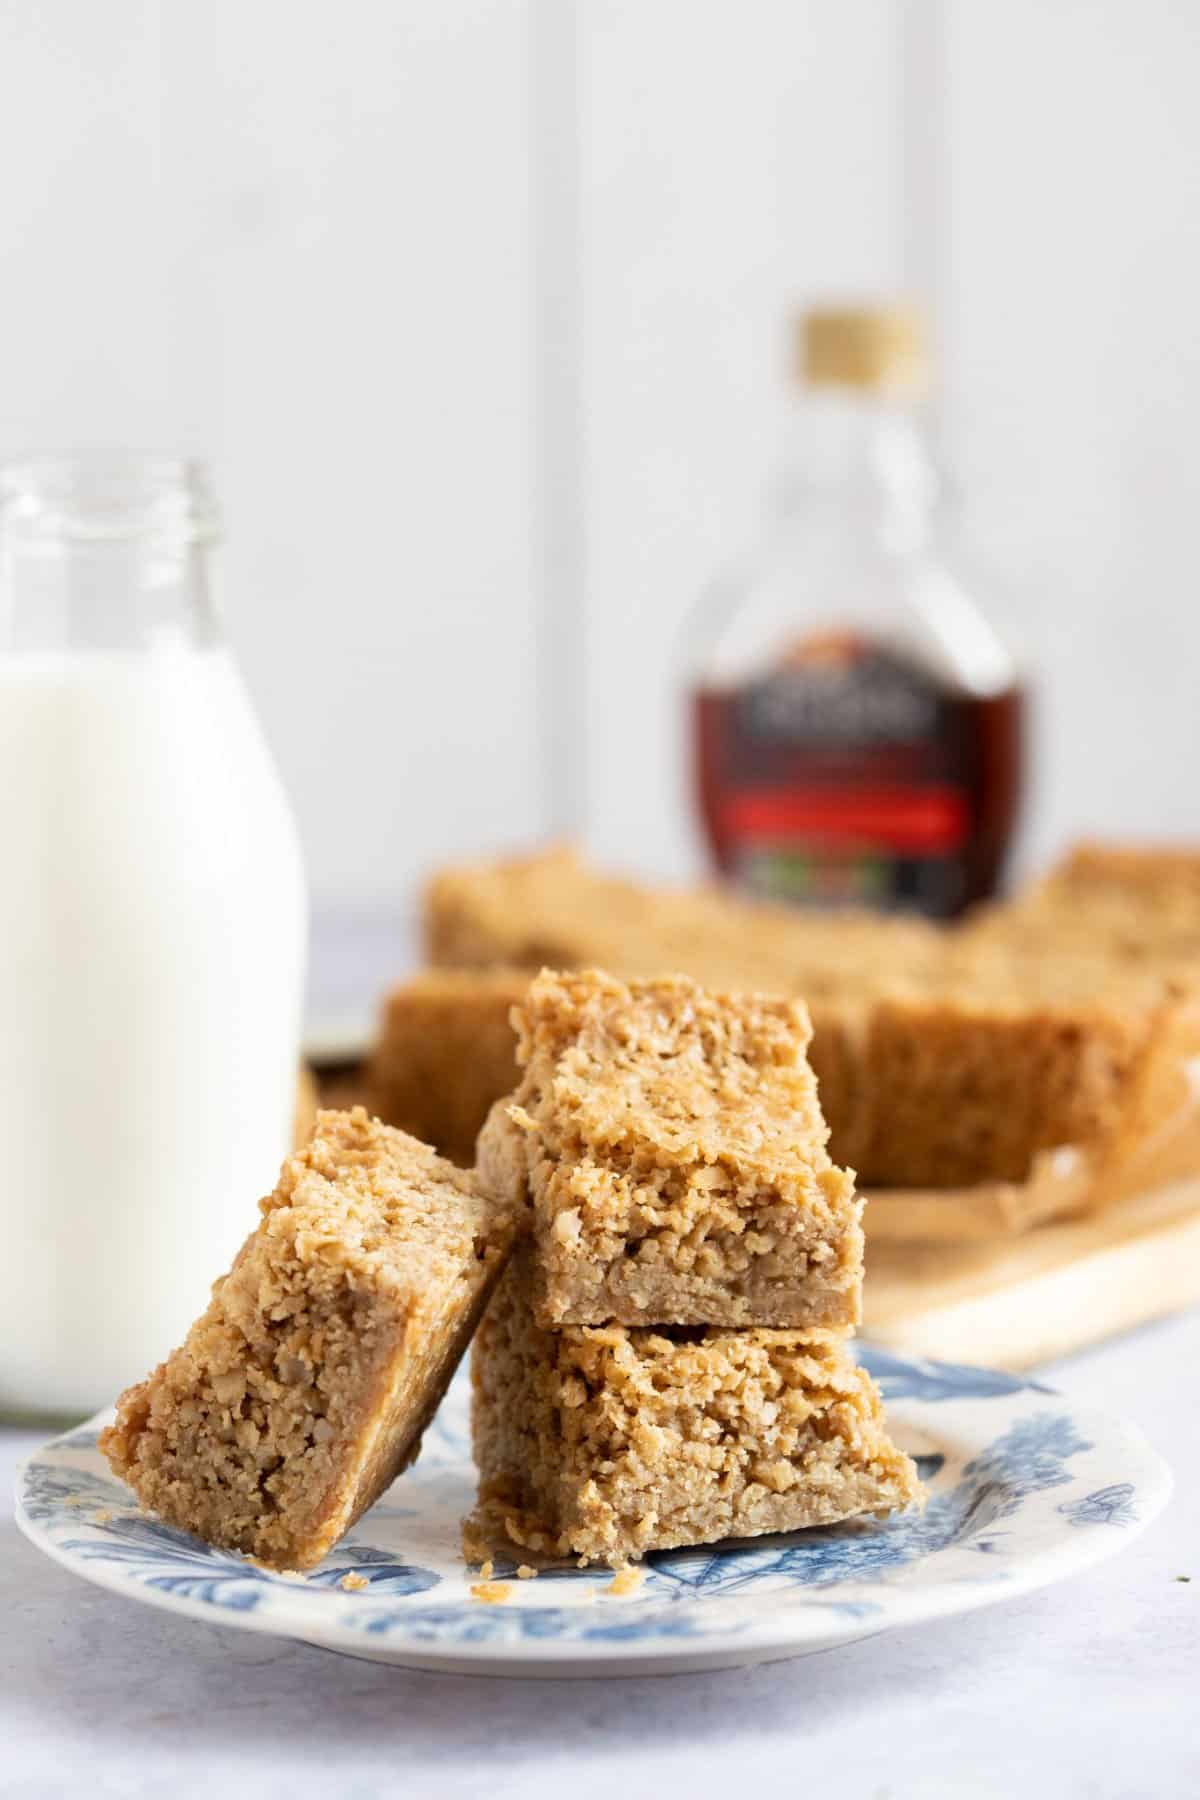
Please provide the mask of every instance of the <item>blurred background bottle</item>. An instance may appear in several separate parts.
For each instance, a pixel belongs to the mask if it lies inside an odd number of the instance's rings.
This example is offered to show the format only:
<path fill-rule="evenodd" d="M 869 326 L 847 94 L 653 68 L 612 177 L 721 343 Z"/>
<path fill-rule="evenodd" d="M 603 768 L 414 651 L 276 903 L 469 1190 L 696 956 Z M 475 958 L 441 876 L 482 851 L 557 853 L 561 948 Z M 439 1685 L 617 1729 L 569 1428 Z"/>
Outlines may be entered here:
<path fill-rule="evenodd" d="M 218 525 L 203 469 L 175 458 L 116 454 L 33 459 L 0 470 L 0 832 L 6 854 L 0 898 L 0 1120 L 6 1175 L 0 1191 L 0 1414 L 82 1414 L 104 1404 L 181 1338 L 246 1233 L 253 1197 L 270 1189 L 291 1139 L 296 1098 L 306 925 L 305 885 L 291 812 L 214 607 L 211 561 Z"/>
<path fill-rule="evenodd" d="M 903 309 L 810 310 L 798 321 L 797 364 L 807 390 L 787 459 L 777 479 L 765 543 L 703 597 L 689 639 L 694 648 L 691 725 L 699 810 L 718 871 L 764 897 L 822 906 L 861 905 L 949 917 L 996 892 L 1013 839 L 1022 785 L 1024 693 L 1014 662 L 979 607 L 946 563 L 941 542 L 940 486 L 919 416 L 929 379 L 921 323 Z"/>

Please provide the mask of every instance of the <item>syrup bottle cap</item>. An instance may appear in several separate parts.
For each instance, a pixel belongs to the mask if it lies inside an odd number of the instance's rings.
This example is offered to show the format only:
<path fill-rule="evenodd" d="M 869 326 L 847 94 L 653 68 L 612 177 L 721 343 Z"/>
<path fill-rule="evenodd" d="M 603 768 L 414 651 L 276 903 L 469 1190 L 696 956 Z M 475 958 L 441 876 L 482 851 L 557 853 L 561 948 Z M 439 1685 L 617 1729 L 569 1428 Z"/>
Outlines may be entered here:
<path fill-rule="evenodd" d="M 927 388 L 929 372 L 925 335 L 920 317 L 914 310 L 901 306 L 824 306 L 805 310 L 798 319 L 797 342 L 798 371 L 811 386 L 836 386 L 918 394 Z"/>

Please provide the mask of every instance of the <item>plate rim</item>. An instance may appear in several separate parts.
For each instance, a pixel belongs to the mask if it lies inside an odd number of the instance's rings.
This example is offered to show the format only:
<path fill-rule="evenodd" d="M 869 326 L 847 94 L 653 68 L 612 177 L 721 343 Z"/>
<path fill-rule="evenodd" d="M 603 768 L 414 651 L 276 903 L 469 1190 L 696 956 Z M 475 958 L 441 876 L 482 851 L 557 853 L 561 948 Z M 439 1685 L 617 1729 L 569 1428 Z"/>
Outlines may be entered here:
<path fill-rule="evenodd" d="M 1136 1423 L 1090 1407 L 1076 1407 L 1061 1392 L 1028 1379 L 1017 1390 L 1068 1403 L 1071 1419 L 1106 1455 L 1123 1463 L 1137 1483 L 1138 1515 L 1116 1531 L 1065 1531 L 1006 1570 L 1003 1582 L 948 1577 L 927 1586 L 896 1583 L 887 1589 L 893 1604 L 873 1619 L 784 1595 L 762 1617 L 722 1632 L 718 1622 L 695 1640 L 680 1637 L 559 1639 L 522 1635 L 500 1641 L 485 1636 L 441 1641 L 404 1632 L 402 1619 L 394 1619 L 372 1660 L 413 1668 L 436 1666 L 474 1673 L 614 1672 L 617 1666 L 650 1670 L 650 1665 L 699 1666 L 724 1653 L 731 1663 L 797 1655 L 1015 1600 L 1083 1572 L 1113 1556 L 1153 1524 L 1170 1502 L 1175 1485 L 1170 1466 Z M 29 1453 L 15 1470 L 14 1517 L 19 1530 L 31 1545 L 69 1573 L 119 1597 L 218 1628 L 246 1631 L 360 1657 L 371 1639 L 362 1627 L 314 1617 L 309 1609 L 316 1594 L 327 1594 L 332 1608 L 335 1591 L 282 1580 L 272 1588 L 271 1608 L 241 1612 L 217 1607 L 210 1601 L 154 1588 L 119 1565 L 85 1559 L 61 1545 L 25 1509 L 26 1479 L 33 1467 L 56 1460 L 50 1453 L 70 1449 L 70 1435 L 95 1428 L 113 1414 L 109 1407 Z M 836 1592 L 845 1599 L 879 1584 L 869 1580 L 839 1582 Z M 948 1403 L 980 1408 L 1015 1396 L 1011 1393 Z M 933 1408 L 938 1401 L 895 1401 L 893 1410 Z M 366 1602 L 369 1596 L 341 1593 L 340 1602 Z M 938 1367 L 930 1359 L 904 1359 L 915 1367 Z M 609 1570 L 595 1569 L 592 1579 L 610 1578 Z"/>

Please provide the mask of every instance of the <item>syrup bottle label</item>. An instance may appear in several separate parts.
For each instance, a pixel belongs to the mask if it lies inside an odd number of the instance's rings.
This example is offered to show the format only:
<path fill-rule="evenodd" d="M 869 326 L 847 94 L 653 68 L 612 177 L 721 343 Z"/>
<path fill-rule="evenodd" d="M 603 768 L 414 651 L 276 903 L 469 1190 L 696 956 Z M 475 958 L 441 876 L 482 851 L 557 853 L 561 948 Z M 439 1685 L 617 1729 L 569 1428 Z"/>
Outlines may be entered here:
<path fill-rule="evenodd" d="M 916 909 L 940 917 L 955 913 L 965 901 L 965 854 L 973 823 L 975 778 L 968 701 L 889 648 L 855 636 L 832 633 L 804 640 L 764 676 L 738 689 L 701 694 L 699 718 L 702 795 L 719 861 L 743 886 L 775 899 Z"/>

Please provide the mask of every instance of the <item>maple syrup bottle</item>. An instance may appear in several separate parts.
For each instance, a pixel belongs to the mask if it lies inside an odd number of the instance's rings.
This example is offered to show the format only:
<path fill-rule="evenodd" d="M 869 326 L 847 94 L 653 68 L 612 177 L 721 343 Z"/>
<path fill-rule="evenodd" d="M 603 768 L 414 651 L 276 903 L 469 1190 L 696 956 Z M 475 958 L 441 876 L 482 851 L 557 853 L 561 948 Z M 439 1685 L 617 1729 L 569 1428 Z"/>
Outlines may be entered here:
<path fill-rule="evenodd" d="M 1011 656 L 942 556 L 937 540 L 939 485 L 918 420 L 928 367 L 919 322 L 905 311 L 859 309 L 810 311 L 799 322 L 799 363 L 807 384 L 796 462 L 782 471 L 766 543 L 703 598 L 689 636 L 696 653 L 691 694 L 694 765 L 701 817 L 718 871 L 762 897 L 823 906 L 856 905 L 950 917 L 997 891 L 1013 836 L 1021 791 L 1024 695 Z"/>

